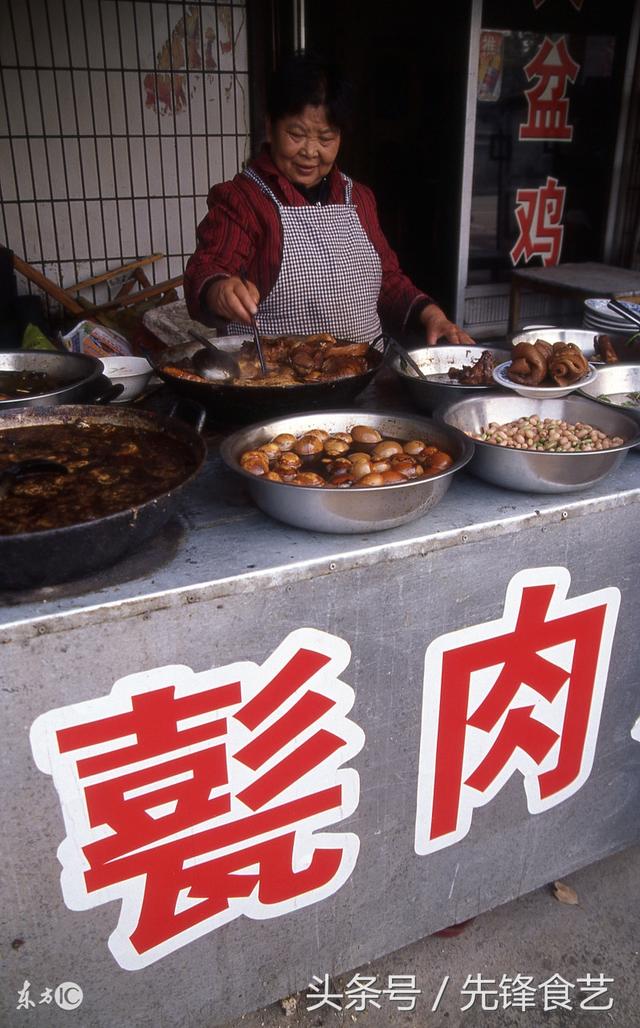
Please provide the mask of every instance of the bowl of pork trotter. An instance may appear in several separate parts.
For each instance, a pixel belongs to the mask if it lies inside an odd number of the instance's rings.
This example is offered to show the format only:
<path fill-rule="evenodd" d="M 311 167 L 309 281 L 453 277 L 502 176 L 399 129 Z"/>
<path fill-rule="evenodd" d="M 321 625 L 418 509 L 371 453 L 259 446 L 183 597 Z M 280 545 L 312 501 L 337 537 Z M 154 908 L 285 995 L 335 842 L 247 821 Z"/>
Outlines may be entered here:
<path fill-rule="evenodd" d="M 525 398 L 546 400 L 552 398 L 558 399 L 593 382 L 597 375 L 597 367 L 589 362 L 582 348 L 574 342 L 557 340 L 553 342 L 536 337 L 535 341 L 522 340 L 514 344 L 509 359 L 493 370 L 493 377 L 498 385 L 514 391 Z"/>
<path fill-rule="evenodd" d="M 622 362 L 640 362 L 640 333 L 606 333 L 578 328 L 543 327 L 536 329 L 524 330 L 513 336 L 511 346 L 515 348 L 520 342 L 535 344 L 538 340 L 553 345 L 557 343 L 572 344 L 581 350 L 589 363 L 596 364 L 606 364 Z"/>

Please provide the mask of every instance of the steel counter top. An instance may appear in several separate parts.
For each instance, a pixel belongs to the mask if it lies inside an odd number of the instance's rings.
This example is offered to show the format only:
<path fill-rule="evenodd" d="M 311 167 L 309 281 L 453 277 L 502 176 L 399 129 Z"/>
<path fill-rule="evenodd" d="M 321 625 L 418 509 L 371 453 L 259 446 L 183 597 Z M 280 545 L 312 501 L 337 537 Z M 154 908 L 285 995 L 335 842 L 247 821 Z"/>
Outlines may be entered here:
<path fill-rule="evenodd" d="M 559 495 L 515 493 L 490 486 L 464 472 L 457 475 L 441 504 L 420 519 L 391 530 L 360 535 L 334 535 L 304 532 L 272 520 L 253 506 L 242 483 L 225 468 L 217 455 L 213 455 L 183 501 L 182 514 L 146 545 L 144 551 L 86 579 L 29 592 L 0 594 L 0 631 L 11 634 L 46 630 L 41 619 L 63 618 L 66 629 L 71 621 L 83 624 L 100 609 L 100 620 L 241 592 L 252 592 L 271 582 L 289 577 L 293 581 L 417 554 L 425 555 L 446 547 L 471 544 L 496 535 L 516 532 L 534 522 L 542 525 L 576 517 L 587 512 L 640 502 L 640 453 L 632 452 L 614 474 L 589 491 Z"/>

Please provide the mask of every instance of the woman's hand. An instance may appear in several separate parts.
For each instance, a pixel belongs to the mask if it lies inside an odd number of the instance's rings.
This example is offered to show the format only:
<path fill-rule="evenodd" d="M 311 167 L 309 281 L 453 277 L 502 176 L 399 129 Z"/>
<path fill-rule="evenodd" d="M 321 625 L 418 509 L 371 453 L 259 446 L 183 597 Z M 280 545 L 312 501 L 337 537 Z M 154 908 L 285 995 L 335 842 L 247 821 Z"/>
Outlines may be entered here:
<path fill-rule="evenodd" d="M 435 345 L 441 337 L 450 344 L 457 345 L 473 345 L 474 341 L 465 331 L 449 320 L 441 309 L 436 304 L 430 304 L 420 313 L 420 320 L 425 328 L 426 342 L 428 346 Z"/>
<path fill-rule="evenodd" d="M 206 291 L 205 306 L 216 315 L 229 322 L 238 321 L 250 324 L 252 318 L 257 312 L 260 295 L 256 286 L 250 281 L 243 282 L 239 276 L 232 276 L 225 278 L 219 279 L 212 283 Z"/>

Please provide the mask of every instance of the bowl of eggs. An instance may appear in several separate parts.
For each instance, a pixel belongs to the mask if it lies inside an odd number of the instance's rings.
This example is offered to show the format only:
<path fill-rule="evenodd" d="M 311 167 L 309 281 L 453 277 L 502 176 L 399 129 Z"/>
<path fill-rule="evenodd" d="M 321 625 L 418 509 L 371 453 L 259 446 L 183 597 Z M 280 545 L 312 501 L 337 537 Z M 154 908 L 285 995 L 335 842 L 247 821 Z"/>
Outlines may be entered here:
<path fill-rule="evenodd" d="M 220 453 L 227 466 L 243 479 L 255 504 L 264 512 L 285 523 L 312 531 L 339 533 L 371 532 L 391 528 L 422 516 L 439 503 L 457 474 L 473 456 L 473 443 L 462 434 L 425 417 L 357 410 L 309 413 L 269 420 L 241 429 L 223 442 Z"/>

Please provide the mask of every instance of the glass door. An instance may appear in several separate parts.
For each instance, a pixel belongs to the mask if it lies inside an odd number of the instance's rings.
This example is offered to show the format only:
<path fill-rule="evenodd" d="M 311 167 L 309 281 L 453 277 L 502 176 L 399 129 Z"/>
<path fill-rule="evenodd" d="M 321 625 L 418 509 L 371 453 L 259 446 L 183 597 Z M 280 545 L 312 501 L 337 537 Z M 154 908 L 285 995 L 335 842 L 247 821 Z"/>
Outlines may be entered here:
<path fill-rule="evenodd" d="M 525 0 L 517 5 L 499 0 L 485 0 L 472 59 L 478 63 L 473 110 L 467 110 L 474 122 L 468 215 L 467 307 L 469 298 L 505 295 L 514 266 L 549 266 L 561 262 L 603 260 L 610 203 L 616 170 L 615 157 L 633 3 L 595 5 L 572 0 Z"/>

